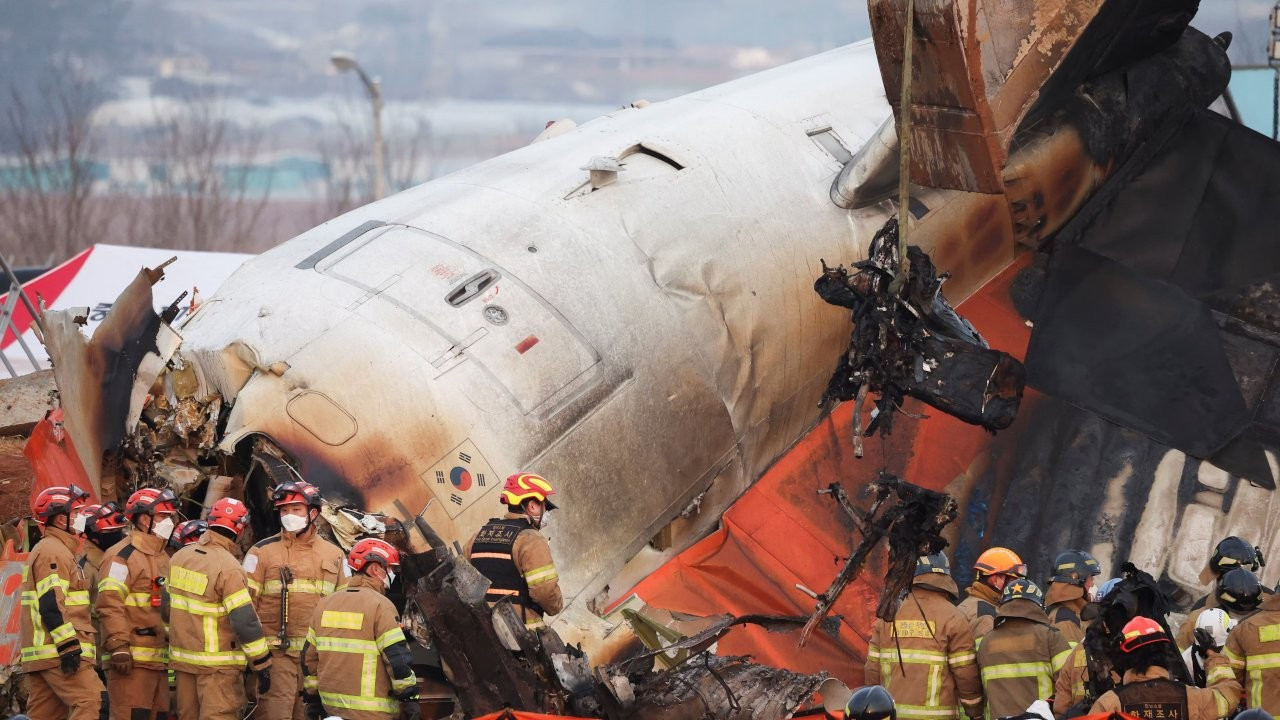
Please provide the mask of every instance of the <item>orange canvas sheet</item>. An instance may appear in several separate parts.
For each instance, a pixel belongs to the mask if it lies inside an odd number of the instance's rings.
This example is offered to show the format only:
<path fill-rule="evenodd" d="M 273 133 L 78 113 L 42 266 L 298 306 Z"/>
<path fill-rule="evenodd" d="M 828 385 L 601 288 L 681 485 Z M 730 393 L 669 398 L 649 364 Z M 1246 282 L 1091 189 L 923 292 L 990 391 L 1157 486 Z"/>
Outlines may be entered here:
<path fill-rule="evenodd" d="M 867 506 L 862 494 L 881 468 L 918 485 L 941 491 L 987 457 L 990 434 L 914 401 L 906 409 L 913 414 L 926 414 L 931 419 L 922 423 L 900 415 L 889 438 L 867 438 L 864 459 L 854 457 L 851 435 L 852 402 L 842 404 L 765 473 L 763 477 L 724 514 L 720 529 L 684 552 L 638 584 L 632 591 L 651 606 L 697 615 L 765 613 L 808 616 L 816 601 L 795 587 L 797 583 L 820 593 L 827 589 L 860 537 L 832 497 L 818 492 L 838 480 L 857 505 Z M 797 646 L 798 633 L 772 634 L 753 626 L 734 628 L 718 644 L 720 655 L 753 655 L 758 662 L 804 672 L 827 671 L 853 687 L 861 684 L 866 647 L 883 578 L 886 556 L 874 552 L 861 576 L 848 586 L 829 616 L 839 620 L 837 637 L 817 631 L 804 649 Z M 994 347 L 1023 357 L 1030 331 L 1007 298 L 1012 277 L 1026 264 L 1024 257 L 963 304 L 962 310 Z"/>
<path fill-rule="evenodd" d="M 25 445 L 23 452 L 34 470 L 35 478 L 31 492 L 31 499 L 48 487 L 73 483 L 95 495 L 93 502 L 98 502 L 96 495 L 76 452 L 70 436 L 62 425 L 63 413 L 62 408 L 55 408 L 37 423 Z"/>

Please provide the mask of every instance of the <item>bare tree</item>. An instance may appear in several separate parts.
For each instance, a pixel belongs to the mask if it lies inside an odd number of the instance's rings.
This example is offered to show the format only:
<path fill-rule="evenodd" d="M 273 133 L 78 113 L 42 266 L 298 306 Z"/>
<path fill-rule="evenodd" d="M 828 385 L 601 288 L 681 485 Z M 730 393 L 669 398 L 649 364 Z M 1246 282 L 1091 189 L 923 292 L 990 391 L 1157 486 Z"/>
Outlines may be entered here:
<path fill-rule="evenodd" d="M 5 137 L 9 138 L 14 154 L 0 159 L 0 250 L 18 263 L 48 264 L 71 255 L 90 244 L 103 229 L 101 224 L 105 217 L 103 203 L 92 195 L 95 172 L 94 157 L 98 148 L 91 117 L 101 98 L 98 85 L 77 72 L 62 72 L 58 81 L 44 81 L 33 98 L 11 87 L 8 106 L 3 115 Z"/>
<path fill-rule="evenodd" d="M 373 169 L 371 131 L 366 123 L 351 121 L 351 117 L 364 115 L 350 111 L 335 110 L 336 132 L 325 135 L 320 142 L 319 150 L 322 161 L 327 167 L 323 200 L 317 207 L 314 219 L 317 224 L 373 201 Z M 407 128 L 396 128 L 395 122 L 388 123 L 392 130 L 385 141 L 387 185 L 391 193 L 398 192 L 429 179 L 428 153 L 431 137 L 430 124 L 418 118 Z"/>
<path fill-rule="evenodd" d="M 262 133 L 256 129 L 243 129 L 231 122 L 220 99 L 207 97 L 188 101 L 171 113 L 155 109 L 156 121 L 150 132 L 148 159 L 152 175 L 145 209 L 132 218 L 133 239 L 144 244 L 181 249 L 225 251 L 260 245 L 258 235 L 270 232 L 262 219 L 270 200 L 271 170 L 260 165 Z"/>

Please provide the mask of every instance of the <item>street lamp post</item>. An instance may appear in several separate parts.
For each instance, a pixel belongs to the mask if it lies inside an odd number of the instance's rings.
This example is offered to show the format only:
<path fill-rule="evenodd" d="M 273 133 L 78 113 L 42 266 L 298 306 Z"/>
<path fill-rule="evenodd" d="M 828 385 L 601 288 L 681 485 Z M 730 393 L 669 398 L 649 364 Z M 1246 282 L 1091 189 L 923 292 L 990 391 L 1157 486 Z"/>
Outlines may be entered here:
<path fill-rule="evenodd" d="M 372 103 L 373 117 L 374 165 L 374 199 L 381 199 L 385 194 L 384 151 L 381 118 L 383 101 L 379 79 L 370 77 L 351 54 L 346 52 L 334 52 L 329 59 L 338 72 L 355 71 L 364 86 Z"/>

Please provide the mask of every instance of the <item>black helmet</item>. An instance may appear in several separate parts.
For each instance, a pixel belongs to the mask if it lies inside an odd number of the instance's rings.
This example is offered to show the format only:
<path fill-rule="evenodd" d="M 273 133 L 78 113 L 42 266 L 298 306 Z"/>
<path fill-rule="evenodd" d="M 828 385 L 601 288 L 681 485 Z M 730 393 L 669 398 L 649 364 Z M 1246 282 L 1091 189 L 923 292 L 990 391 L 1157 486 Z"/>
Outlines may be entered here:
<path fill-rule="evenodd" d="M 1059 554 L 1055 560 L 1053 574 L 1049 581 L 1064 583 L 1084 587 L 1087 578 L 1101 574 L 1101 569 L 1099 564 L 1093 556 L 1087 552 L 1079 550 L 1068 550 Z"/>
<path fill-rule="evenodd" d="M 1228 536 L 1217 544 L 1208 564 L 1211 571 L 1218 576 L 1222 576 L 1233 568 L 1243 567 L 1255 572 L 1259 567 L 1261 554 L 1257 548 L 1241 538 L 1236 536 Z"/>
<path fill-rule="evenodd" d="M 1273 716 L 1265 710 L 1261 708 L 1250 708 L 1241 712 L 1235 716 L 1234 720 L 1273 720 Z"/>
<path fill-rule="evenodd" d="M 861 687 L 853 693 L 845 707 L 844 717 L 848 720 L 896 720 L 896 708 L 893 698 L 885 688 L 879 685 Z"/>
<path fill-rule="evenodd" d="M 1029 600 L 1042 607 L 1044 606 L 1044 594 L 1041 588 L 1032 581 L 1024 578 L 1017 578 L 1007 583 L 1003 591 L 1000 604 L 1020 599 Z"/>
<path fill-rule="evenodd" d="M 1216 592 L 1218 600 L 1224 608 L 1233 613 L 1249 612 L 1257 608 L 1261 601 L 1262 586 L 1258 578 L 1253 572 L 1242 567 L 1237 567 L 1226 572 L 1218 581 Z"/>
<path fill-rule="evenodd" d="M 934 554 L 918 557 L 915 569 L 914 575 L 917 576 L 933 573 L 938 573 L 950 576 L 949 562 L 945 553 L 940 552 Z"/>

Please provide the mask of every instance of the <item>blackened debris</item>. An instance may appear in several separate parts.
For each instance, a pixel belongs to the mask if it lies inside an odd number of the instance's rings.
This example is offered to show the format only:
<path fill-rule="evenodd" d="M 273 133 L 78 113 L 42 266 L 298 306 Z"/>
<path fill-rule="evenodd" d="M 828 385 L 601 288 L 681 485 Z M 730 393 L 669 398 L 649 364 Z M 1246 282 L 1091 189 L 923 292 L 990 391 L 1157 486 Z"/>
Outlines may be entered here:
<path fill-rule="evenodd" d="M 830 269 L 823 261 L 823 274 L 815 281 L 815 290 L 826 302 L 850 309 L 854 326 L 848 351 L 842 356 L 824 394 L 821 404 L 858 399 L 854 417 L 856 449 L 861 456 L 861 404 L 868 393 L 878 394 L 875 414 L 865 430 L 866 436 L 878 429 L 883 435 L 891 430 L 892 412 L 900 407 L 904 396 L 909 395 L 962 420 L 993 431 L 1008 427 L 1016 416 L 1026 378 L 1021 363 L 1008 354 L 990 348 L 972 325 L 953 310 L 940 291 L 947 275 L 938 273 L 928 255 L 915 245 L 908 248 L 910 273 L 899 294 L 892 293 L 889 286 L 899 270 L 897 219 L 892 217 L 872 240 L 868 259 L 855 264 L 852 274 L 842 266 Z"/>

